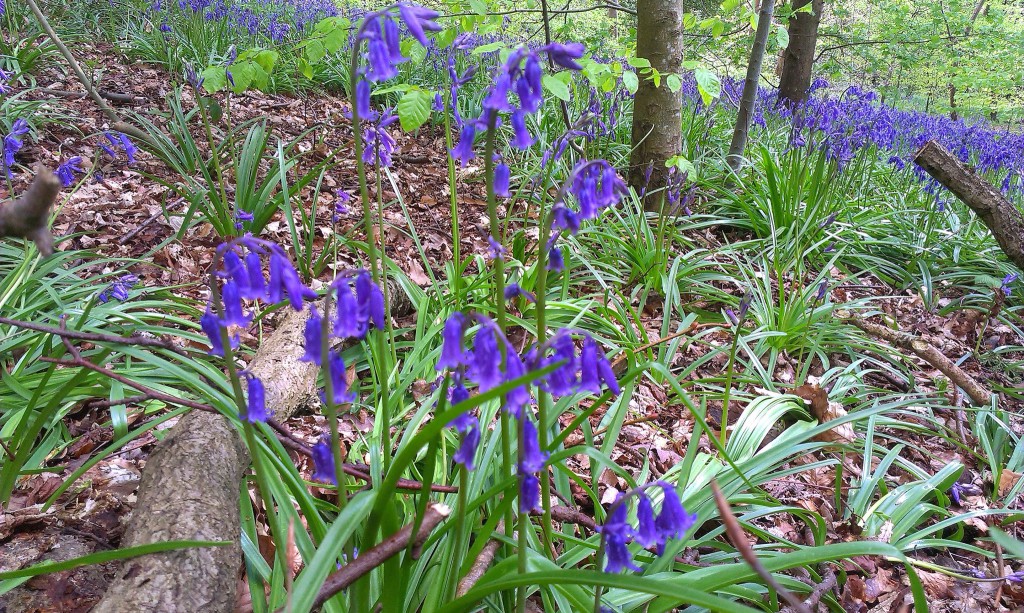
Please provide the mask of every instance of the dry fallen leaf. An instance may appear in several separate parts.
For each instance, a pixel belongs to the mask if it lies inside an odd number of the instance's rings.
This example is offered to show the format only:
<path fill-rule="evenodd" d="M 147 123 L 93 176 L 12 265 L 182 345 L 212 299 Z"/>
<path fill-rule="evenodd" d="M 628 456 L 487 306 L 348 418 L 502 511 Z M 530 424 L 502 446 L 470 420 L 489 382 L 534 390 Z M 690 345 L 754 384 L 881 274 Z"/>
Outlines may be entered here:
<path fill-rule="evenodd" d="M 816 384 L 805 384 L 792 390 L 791 393 L 805 400 L 809 407 L 811 414 L 821 423 L 826 423 L 844 417 L 847 413 L 840 402 L 829 401 L 826 391 Z M 856 436 L 851 423 L 844 423 L 836 426 L 815 437 L 814 440 L 835 443 L 851 443 L 855 441 Z"/>

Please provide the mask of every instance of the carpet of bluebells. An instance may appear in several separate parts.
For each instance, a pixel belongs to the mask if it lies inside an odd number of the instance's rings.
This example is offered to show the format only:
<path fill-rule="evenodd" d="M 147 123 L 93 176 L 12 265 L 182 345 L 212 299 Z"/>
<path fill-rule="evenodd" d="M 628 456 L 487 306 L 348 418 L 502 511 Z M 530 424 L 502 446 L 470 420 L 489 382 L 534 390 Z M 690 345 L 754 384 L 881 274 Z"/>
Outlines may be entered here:
<path fill-rule="evenodd" d="M 187 49 L 190 32 L 206 28 L 218 32 L 214 46 L 179 59 L 182 76 L 205 123 L 217 73 L 233 88 L 245 62 L 255 62 L 268 73 L 268 88 L 280 82 L 252 49 L 265 48 L 309 62 L 309 40 L 324 40 L 326 62 L 344 66 L 358 190 L 339 190 L 334 214 L 359 216 L 364 236 L 375 236 L 380 215 L 370 188 L 396 162 L 397 130 L 426 124 L 414 107 L 422 94 L 436 125 L 445 127 L 453 193 L 459 189 L 456 172 L 481 165 L 489 226 L 486 253 L 475 260 L 478 284 L 462 292 L 455 278 L 443 299 L 447 311 L 418 314 L 433 321 L 411 350 L 389 317 L 387 249 L 370 240 L 353 247 L 360 265 L 321 283 L 305 277 L 295 263 L 297 246 L 268 241 L 254 226 L 256 211 L 235 208 L 216 249 L 197 324 L 206 342 L 202 351 L 224 377 L 230 403 L 221 411 L 236 421 L 254 455 L 255 490 L 263 501 L 270 535 L 281 551 L 291 542 L 296 511 L 282 501 L 280 472 L 298 476 L 297 466 L 283 466 L 266 441 L 293 440 L 274 420 L 264 379 L 244 366 L 245 338 L 262 312 L 283 305 L 304 316 L 303 343 L 294 357 L 320 369 L 319 399 L 326 426 L 297 451 L 313 462 L 309 486 L 336 493 L 337 504 L 295 505 L 316 517 L 300 545 L 311 579 L 298 578 L 307 610 L 332 565 L 353 564 L 410 518 L 421 517 L 429 496 L 405 499 L 396 491 L 397 480 L 415 476 L 429 482 L 441 457 L 459 488 L 449 540 L 427 541 L 442 570 L 417 565 L 419 552 L 385 564 L 374 589 L 364 580 L 332 601 L 333 610 L 369 611 L 379 601 L 385 609 L 464 610 L 486 600 L 492 606 L 523 606 L 537 584 L 570 586 L 543 596 L 548 606 L 592 607 L 596 610 L 638 610 L 654 601 L 663 610 L 686 602 L 710 609 L 747 611 L 740 601 L 775 600 L 738 555 L 705 546 L 709 561 L 679 563 L 704 581 L 673 579 L 673 567 L 689 538 L 711 544 L 720 531 L 706 486 L 695 489 L 688 476 L 653 474 L 647 465 L 609 500 L 597 499 L 597 482 L 589 493 L 597 522 L 591 534 L 555 535 L 551 511 L 570 489 L 568 480 L 550 478 L 571 455 L 585 455 L 611 473 L 614 462 L 595 446 L 574 454 L 565 448 L 569 422 L 582 423 L 598 408 L 618 402 L 642 380 L 644 367 L 615 370 L 607 340 L 575 318 L 555 316 L 553 288 L 569 276 L 583 240 L 638 198 L 623 181 L 632 100 L 623 76 L 594 68 L 622 61 L 598 56 L 580 42 L 522 43 L 497 34 L 454 33 L 435 10 L 404 3 L 374 10 L 340 9 L 328 1 L 233 2 L 222 0 L 154 0 L 144 10 L 167 53 Z M 919 146 L 934 138 L 1019 203 L 1024 184 L 1024 136 L 977 121 L 955 120 L 887 106 L 871 92 L 817 80 L 807 101 L 793 109 L 778 103 L 773 89 L 759 90 L 754 120 L 764 141 L 779 140 L 782 155 L 821 155 L 839 176 L 861 163 L 875 163 L 907 178 L 942 210 L 950 205 L 941 187 L 910 162 Z M 147 147 L 123 132 L 103 130 L 87 138 L 106 158 L 90 160 L 69 150 L 53 170 L 65 188 L 76 188 L 112 161 L 132 168 Z M 360 491 L 346 471 L 338 421 L 355 407 L 371 407 L 375 422 L 368 458 L 374 486 Z M 743 82 L 725 78 L 712 94 L 684 75 L 679 79 L 691 125 L 709 125 L 733 115 Z M 703 155 L 665 189 L 667 209 L 691 219 L 717 163 Z M 765 317 L 750 288 L 716 322 L 732 339 L 722 410 L 728 412 L 733 367 L 748 323 Z M 431 364 L 430 403 L 410 426 L 402 410 L 406 351 Z M 906 555 L 917 543 L 898 548 L 873 540 L 861 550 L 817 548 L 803 566 L 848 555 L 871 555 L 904 565 L 917 598 L 920 588 Z M 2 160 L 8 181 L 27 171 L 18 160 L 38 121 L 29 115 L 7 118 Z M 493 535 L 501 535 L 503 560 L 474 591 L 456 593 L 456 582 Z M 527 198 L 535 210 L 521 223 L 535 225 L 532 251 L 514 243 L 503 229 L 506 202 Z M 141 292 L 139 276 L 124 273 L 96 296 L 102 305 L 126 304 Z M 981 491 L 954 480 L 922 488 L 950 507 Z M 690 410 L 734 470 L 742 445 L 708 427 L 695 404 Z M 814 314 L 831 304 L 831 281 L 815 277 L 800 307 Z M 560 88 L 570 92 L 577 121 L 551 128 Z M 1000 309 L 1017 286 L 1017 273 L 1001 274 L 995 300 Z M 353 385 L 346 374 L 355 359 L 368 366 L 370 385 Z M 785 430 L 778 446 L 823 450 L 801 438 Z M 684 450 L 689 464 L 713 463 L 696 444 Z M 7 94 L 22 75 L 0 71 L 0 94 Z M 747 411 L 774 425 L 785 413 L 757 412 L 752 401 Z M 286 604 L 275 588 L 261 610 Z M 826 233 L 837 220 L 835 211 L 813 227 Z M 408 595 L 387 585 L 392 572 L 401 578 Z M 278 579 L 251 567 L 249 582 Z M 734 473 L 736 495 L 743 482 L 760 476 Z M 760 438 L 742 462 L 757 462 Z M 835 248 L 821 244 L 814 249 L 827 258 Z M 1005 570 L 1007 580 L 1018 581 L 1020 571 Z M 398 81 L 410 87 L 380 93 Z M 761 460 L 775 453 L 766 442 Z M 814 587 L 792 580 L 804 593 Z M 439 588 L 425 587 L 437 575 Z"/>

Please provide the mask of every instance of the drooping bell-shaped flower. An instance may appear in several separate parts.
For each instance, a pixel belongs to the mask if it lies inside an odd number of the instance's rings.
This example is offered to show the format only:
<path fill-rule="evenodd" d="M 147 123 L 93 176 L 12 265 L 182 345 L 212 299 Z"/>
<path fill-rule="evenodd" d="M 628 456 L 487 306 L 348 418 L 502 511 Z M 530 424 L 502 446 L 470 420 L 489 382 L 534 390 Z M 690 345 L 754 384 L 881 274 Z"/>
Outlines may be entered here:
<path fill-rule="evenodd" d="M 481 325 L 474 337 L 473 347 L 467 358 L 467 373 L 470 378 L 477 383 L 481 392 L 485 392 L 499 385 L 503 380 L 501 369 L 502 357 L 496 338 L 496 333 L 492 323 L 486 322 Z"/>
<path fill-rule="evenodd" d="M 642 547 L 647 548 L 660 544 L 661 542 L 655 522 L 655 518 L 651 501 L 647 496 L 641 493 L 639 496 L 637 515 L 637 527 L 634 538 Z"/>
<path fill-rule="evenodd" d="M 314 472 L 312 476 L 313 480 L 322 482 L 331 483 L 336 485 L 336 476 L 334 456 L 331 449 L 329 436 L 325 435 L 312 447 L 312 456 L 314 463 Z"/>
<path fill-rule="evenodd" d="M 460 312 L 455 312 L 446 320 L 442 334 L 442 347 L 440 356 L 436 365 L 436 370 L 442 370 L 446 368 L 454 369 L 462 365 L 466 357 L 463 348 L 463 332 L 467 318 Z"/>
<path fill-rule="evenodd" d="M 681 503 L 674 486 L 661 480 L 656 483 L 663 491 L 663 497 L 661 511 L 656 518 L 655 523 L 659 536 L 663 540 L 670 538 L 682 539 L 686 533 L 696 521 L 697 515 L 687 513 Z"/>
<path fill-rule="evenodd" d="M 322 320 L 315 307 L 310 305 L 310 313 L 305 323 L 304 332 L 304 348 L 305 352 L 303 356 L 299 358 L 300 361 L 311 362 L 319 366 L 322 364 Z"/>
<path fill-rule="evenodd" d="M 341 355 L 336 350 L 330 350 L 328 356 L 328 365 L 326 375 L 329 377 L 331 385 L 331 400 L 335 405 L 349 403 L 355 400 L 355 393 L 349 393 L 347 389 L 346 372 L 345 364 Z M 320 394 L 322 401 L 326 403 L 326 396 L 322 390 Z"/>
<path fill-rule="evenodd" d="M 251 423 L 266 422 L 269 417 L 266 407 L 265 400 L 265 390 L 262 381 L 256 376 L 249 374 L 247 378 L 247 394 L 246 411 L 242 418 Z"/>
<path fill-rule="evenodd" d="M 631 553 L 628 548 L 628 544 L 633 536 L 633 530 L 628 521 L 628 510 L 625 504 L 616 504 L 612 513 L 604 524 L 598 528 L 603 537 L 606 561 L 605 572 L 612 573 L 617 573 L 624 569 L 640 572 L 641 568 L 634 564 Z"/>

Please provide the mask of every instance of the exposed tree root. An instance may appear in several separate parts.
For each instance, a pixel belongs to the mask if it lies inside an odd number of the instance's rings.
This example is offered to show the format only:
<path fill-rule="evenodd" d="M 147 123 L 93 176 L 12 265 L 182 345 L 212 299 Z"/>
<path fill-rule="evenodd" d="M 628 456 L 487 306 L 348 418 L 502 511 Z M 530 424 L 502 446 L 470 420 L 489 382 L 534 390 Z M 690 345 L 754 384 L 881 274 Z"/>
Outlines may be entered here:
<path fill-rule="evenodd" d="M 44 258 L 54 252 L 53 239 L 48 226 L 50 210 L 59 193 L 60 183 L 56 176 L 46 168 L 39 166 L 34 181 L 19 199 L 0 206 L 0 238 L 6 237 L 23 238 L 33 241 Z"/>

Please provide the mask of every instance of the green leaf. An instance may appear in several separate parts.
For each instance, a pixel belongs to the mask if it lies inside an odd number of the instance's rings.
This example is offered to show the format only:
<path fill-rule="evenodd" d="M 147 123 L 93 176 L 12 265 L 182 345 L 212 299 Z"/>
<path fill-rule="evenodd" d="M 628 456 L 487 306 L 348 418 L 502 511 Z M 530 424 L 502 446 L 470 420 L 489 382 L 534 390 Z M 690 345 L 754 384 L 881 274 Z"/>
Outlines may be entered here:
<path fill-rule="evenodd" d="M 279 57 L 279 54 L 276 50 L 260 50 L 253 59 L 268 75 L 271 73 Z"/>
<path fill-rule="evenodd" d="M 628 58 L 627 63 L 634 68 L 650 68 L 651 64 L 649 60 L 645 58 L 639 57 Z"/>
<path fill-rule="evenodd" d="M 447 28 L 436 34 L 435 41 L 439 49 L 440 48 L 445 48 L 451 45 L 460 32 L 459 28 Z"/>
<path fill-rule="evenodd" d="M 630 71 L 624 71 L 622 75 L 623 83 L 624 85 L 631 94 L 635 94 L 637 92 L 639 85 L 639 80 L 636 74 Z"/>
<path fill-rule="evenodd" d="M 666 77 L 666 84 L 669 89 L 674 93 L 678 93 L 681 89 L 682 85 L 682 80 L 678 75 L 674 74 L 668 74 Z"/>
<path fill-rule="evenodd" d="M 560 78 L 561 75 L 569 75 L 569 72 L 562 72 L 557 75 L 545 74 L 542 80 L 544 88 L 546 89 L 559 99 L 568 102 L 570 99 L 570 91 L 565 79 Z"/>
<path fill-rule="evenodd" d="M 412 38 L 406 38 L 400 45 L 402 55 L 407 56 L 414 65 L 421 64 L 425 59 L 428 51 L 416 40 Z"/>
<path fill-rule="evenodd" d="M 471 10 L 475 13 L 480 16 L 486 16 L 488 11 L 486 2 L 483 0 L 469 0 L 469 5 Z"/>
<path fill-rule="evenodd" d="M 779 47 L 783 49 L 787 48 L 789 44 L 790 40 L 789 34 L 787 28 L 783 26 L 779 25 L 776 31 L 776 37 Z"/>
<path fill-rule="evenodd" d="M 694 73 L 700 95 L 705 105 L 709 105 L 713 99 L 719 96 L 721 92 L 721 82 L 717 74 L 702 66 L 697 68 Z"/>
<path fill-rule="evenodd" d="M 504 47 L 505 43 L 500 41 L 496 41 L 488 44 L 477 47 L 472 51 L 472 55 L 480 55 L 486 53 L 496 51 Z"/>
<path fill-rule="evenodd" d="M 224 89 L 227 85 L 226 70 L 224 66 L 217 65 L 208 67 L 202 72 L 201 77 L 203 81 L 203 86 L 206 91 L 210 93 L 215 93 Z"/>
<path fill-rule="evenodd" d="M 732 11 L 736 9 L 740 4 L 740 0 L 726 0 L 722 2 L 721 7 L 722 11 L 727 13 Z"/>
<path fill-rule="evenodd" d="M 664 166 L 667 168 L 675 167 L 680 173 L 687 176 L 692 180 L 696 175 L 696 168 L 693 163 L 680 154 L 667 159 Z"/>
<path fill-rule="evenodd" d="M 403 131 L 411 131 L 417 129 L 429 119 L 432 99 L 430 92 L 423 90 L 416 89 L 406 92 L 397 104 L 397 111 Z"/>

